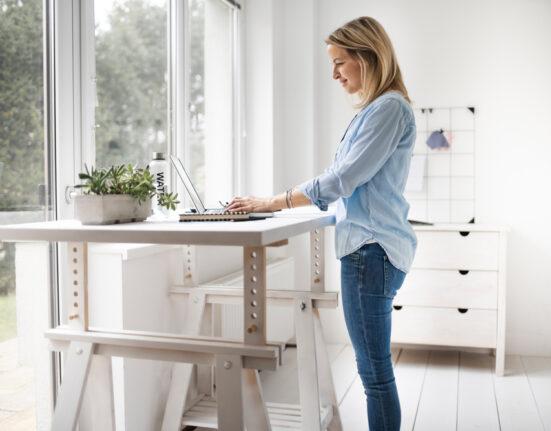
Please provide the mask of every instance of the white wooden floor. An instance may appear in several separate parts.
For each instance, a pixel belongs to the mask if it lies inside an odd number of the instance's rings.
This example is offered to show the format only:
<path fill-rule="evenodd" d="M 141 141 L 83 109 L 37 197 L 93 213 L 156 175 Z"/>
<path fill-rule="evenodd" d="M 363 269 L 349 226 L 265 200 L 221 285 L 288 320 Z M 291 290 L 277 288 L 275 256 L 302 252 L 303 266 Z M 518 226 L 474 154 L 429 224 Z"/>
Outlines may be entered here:
<path fill-rule="evenodd" d="M 445 351 L 398 349 L 393 352 L 396 376 L 402 408 L 402 430 L 428 431 L 467 430 L 490 431 L 494 430 L 515 431 L 526 431 L 551 430 L 551 358 L 520 356 L 508 356 L 506 360 L 507 376 L 497 377 L 494 373 L 494 358 L 486 354 Z M 366 431 L 368 427 L 363 387 L 357 374 L 353 351 L 350 345 L 328 345 L 344 431 Z M 298 403 L 298 392 L 296 368 L 296 349 L 287 349 L 285 353 L 285 364 L 276 372 L 261 372 L 265 400 L 273 402 Z"/>
<path fill-rule="evenodd" d="M 420 431 L 474 430 L 487 431 L 499 430 L 510 431 L 551 431 L 551 358 L 523 356 L 508 356 L 506 360 L 506 377 L 496 377 L 494 373 L 494 359 L 489 355 L 450 351 L 406 350 L 393 351 L 395 371 L 402 407 L 402 429 Z M 0 377 L 3 383 L 0 388 L 0 430 L 25 431 L 34 429 L 33 397 L 31 371 L 15 366 L 15 343 L 0 343 L 6 349 L 0 349 Z M 365 403 L 362 385 L 357 375 L 353 351 L 349 345 L 329 345 L 328 347 L 344 431 L 364 431 L 368 429 Z M 296 366 L 296 349 L 289 348 L 284 353 L 284 365 L 276 372 L 261 372 L 265 400 L 273 402 L 299 403 Z"/>
<path fill-rule="evenodd" d="M 35 430 L 35 425 L 34 394 L 34 373 L 32 368 L 18 365 L 17 360 L 17 339 L 15 338 L 6 341 L 0 342 L 0 431 L 24 431 Z"/>

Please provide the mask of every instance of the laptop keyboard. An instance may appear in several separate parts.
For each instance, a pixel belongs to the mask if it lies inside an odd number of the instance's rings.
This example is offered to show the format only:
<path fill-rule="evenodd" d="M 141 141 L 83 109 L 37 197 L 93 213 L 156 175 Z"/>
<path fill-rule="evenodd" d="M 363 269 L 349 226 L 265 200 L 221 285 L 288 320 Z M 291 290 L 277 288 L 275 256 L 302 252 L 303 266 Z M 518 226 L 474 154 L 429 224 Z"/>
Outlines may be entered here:
<path fill-rule="evenodd" d="M 211 215 L 215 215 L 234 214 L 245 214 L 245 212 L 241 212 L 227 211 L 224 209 L 207 209 L 204 214 Z"/>

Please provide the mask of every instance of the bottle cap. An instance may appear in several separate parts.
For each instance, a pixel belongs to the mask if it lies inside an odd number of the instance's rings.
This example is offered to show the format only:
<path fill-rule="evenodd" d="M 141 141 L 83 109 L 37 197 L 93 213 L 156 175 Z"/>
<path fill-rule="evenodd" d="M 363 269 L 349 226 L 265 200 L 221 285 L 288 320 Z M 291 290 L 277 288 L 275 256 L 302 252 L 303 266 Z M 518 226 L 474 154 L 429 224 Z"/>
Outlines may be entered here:
<path fill-rule="evenodd" d="M 160 152 L 153 152 L 153 160 L 165 160 L 164 153 Z"/>

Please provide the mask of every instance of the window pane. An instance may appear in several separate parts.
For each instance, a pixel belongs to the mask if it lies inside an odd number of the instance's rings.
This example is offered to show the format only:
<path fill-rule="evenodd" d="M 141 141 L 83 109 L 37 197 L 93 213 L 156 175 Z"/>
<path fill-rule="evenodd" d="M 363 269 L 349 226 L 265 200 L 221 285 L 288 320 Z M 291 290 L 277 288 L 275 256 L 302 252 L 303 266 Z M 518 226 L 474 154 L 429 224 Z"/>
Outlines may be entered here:
<path fill-rule="evenodd" d="M 120 1 L 97 0 L 94 7 L 96 25 L 95 36 L 97 95 L 95 144 L 96 148 L 96 165 L 101 166 L 126 163 L 145 165 L 151 161 L 152 152 L 167 152 L 167 0 L 128 0 Z"/>
<path fill-rule="evenodd" d="M 0 0 L 0 224 L 5 224 L 44 220 L 45 170 L 43 83 L 43 0 L 22 0 L 16 1 Z M 0 429 L 35 429 L 34 375 L 33 366 L 34 333 L 29 331 L 33 324 L 33 301 L 23 301 L 36 286 L 25 285 L 19 278 L 21 268 L 19 268 L 16 289 L 16 246 L 10 243 L 0 243 L 0 395 Z"/>
<path fill-rule="evenodd" d="M 190 168 L 192 178 L 196 184 L 199 193 L 208 206 L 218 206 L 218 200 L 229 200 L 233 191 L 233 75 L 232 64 L 233 53 L 232 32 L 232 18 L 233 10 L 220 0 L 190 0 L 190 24 L 191 30 L 189 88 L 189 129 L 187 134 L 188 150 L 188 159 L 186 163 Z"/>

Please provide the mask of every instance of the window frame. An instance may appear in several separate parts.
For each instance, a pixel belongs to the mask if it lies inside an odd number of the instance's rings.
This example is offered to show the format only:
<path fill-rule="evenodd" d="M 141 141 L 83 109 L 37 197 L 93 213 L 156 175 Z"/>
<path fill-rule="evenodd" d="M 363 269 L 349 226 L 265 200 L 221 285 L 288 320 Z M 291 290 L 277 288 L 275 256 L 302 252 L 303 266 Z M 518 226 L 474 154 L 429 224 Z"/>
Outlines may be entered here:
<path fill-rule="evenodd" d="M 188 12 L 189 8 L 189 0 L 170 0 L 169 51 L 170 51 L 169 64 L 170 77 L 169 82 L 169 105 L 168 110 L 171 117 L 169 138 L 169 149 L 184 161 L 190 159 L 190 147 L 177 143 L 188 142 L 190 127 L 189 116 L 190 97 L 189 80 L 190 44 L 191 36 Z M 232 190 L 234 195 L 243 194 L 244 182 L 243 162 L 244 158 L 243 149 L 245 112 L 244 111 L 244 91 L 243 60 L 244 44 L 242 19 L 240 3 L 230 0 L 219 0 L 231 9 L 232 17 L 232 31 L 230 35 L 232 50 L 232 163 Z M 190 206 L 191 203 L 183 185 L 177 176 L 175 171 L 171 165 L 170 179 L 185 206 Z"/>
<path fill-rule="evenodd" d="M 82 137 L 81 74 L 81 61 L 80 0 L 74 0 L 44 0 L 46 19 L 45 27 L 47 32 L 45 49 L 47 53 L 45 73 L 45 95 L 47 118 L 47 127 L 51 160 L 50 183 L 54 192 L 50 193 L 51 211 L 51 219 L 73 218 L 73 208 L 69 193 L 77 180 L 78 171 L 83 164 L 82 157 L 82 146 L 76 144 Z M 50 293 L 51 327 L 58 326 L 61 322 L 61 294 L 59 286 L 63 285 L 66 265 L 66 245 L 50 244 Z M 58 352 L 52 352 L 52 370 L 50 385 L 52 408 L 49 413 L 53 412 L 62 376 L 62 355 Z"/>
<path fill-rule="evenodd" d="M 234 194 L 239 195 L 243 194 L 245 181 L 244 168 L 244 154 L 245 124 L 245 106 L 244 102 L 245 98 L 244 55 L 245 50 L 244 45 L 244 30 L 242 9 L 240 3 L 234 2 L 236 5 L 234 9 L 234 20 L 232 40 L 233 48 L 233 83 L 234 97 L 233 122 L 234 126 L 233 141 L 234 139 L 233 158 L 233 186 Z"/>
<path fill-rule="evenodd" d="M 168 74 L 167 93 L 167 148 L 168 156 L 174 155 L 188 161 L 190 148 L 186 145 L 189 129 L 189 62 L 190 54 L 189 0 L 167 0 L 167 70 Z M 80 81 L 74 83 L 75 97 L 80 100 L 80 121 L 75 114 L 73 120 L 75 125 L 80 124 L 79 133 L 75 130 L 80 139 L 75 141 L 74 151 L 77 171 L 84 169 L 84 164 L 95 165 L 95 107 L 97 98 L 95 68 L 95 30 L 94 1 L 69 0 L 80 5 L 78 25 L 74 29 L 78 33 L 80 28 L 80 54 L 74 58 L 75 73 L 80 71 Z M 231 9 L 232 17 L 232 30 L 230 36 L 232 44 L 232 142 L 232 189 L 234 195 L 242 193 L 244 181 L 243 164 L 244 96 L 242 57 L 243 47 L 243 30 L 240 4 L 232 0 L 219 0 Z M 187 193 L 177 177 L 175 170 L 170 164 L 170 179 L 173 189 L 179 194 L 181 202 L 189 204 Z"/>

